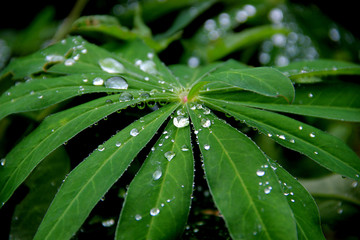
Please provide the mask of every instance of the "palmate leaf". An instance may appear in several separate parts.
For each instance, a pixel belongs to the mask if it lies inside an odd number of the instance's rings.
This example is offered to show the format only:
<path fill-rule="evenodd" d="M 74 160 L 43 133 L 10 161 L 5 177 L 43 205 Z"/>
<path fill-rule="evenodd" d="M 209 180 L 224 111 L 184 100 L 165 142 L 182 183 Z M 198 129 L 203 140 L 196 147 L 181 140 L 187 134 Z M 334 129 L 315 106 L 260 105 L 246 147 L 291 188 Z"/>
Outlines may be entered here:
<path fill-rule="evenodd" d="M 206 111 L 196 110 L 192 107 L 189 111 L 198 139 L 199 147 L 203 156 L 205 175 L 209 185 L 210 190 L 216 205 L 225 219 L 226 224 L 233 239 L 296 239 L 296 226 L 294 218 L 288 203 L 283 193 L 277 177 L 265 156 L 249 138 Z"/>
<path fill-rule="evenodd" d="M 6 157 L 6 164 L 0 170 L 0 183 L 2 187 L 0 190 L 0 202 L 5 203 L 14 191 L 25 179 L 41 160 L 59 146 L 70 139 L 84 129 L 100 120 L 113 112 L 144 100 L 138 97 L 139 93 L 135 99 L 127 102 L 119 102 L 119 95 L 113 95 L 97 99 L 92 101 L 50 116 L 43 121 L 38 128 L 34 130 L 31 134 L 21 141 Z M 153 100 L 151 97 L 149 101 Z M 167 99 L 165 95 L 164 99 Z"/>
<path fill-rule="evenodd" d="M 150 155 L 130 185 L 127 194 L 119 220 L 115 239 L 176 239 L 184 230 L 189 210 L 193 183 L 194 164 L 192 155 L 190 139 L 190 127 L 179 128 L 175 127 L 171 119 L 161 137 L 154 146 Z"/>
<path fill-rule="evenodd" d="M 343 142 L 335 137 L 309 125 L 279 114 L 228 103 L 217 100 L 207 100 L 205 101 L 217 109 L 233 116 L 237 119 L 245 122 L 249 125 L 256 128 L 261 132 L 267 135 L 280 144 L 286 147 L 304 154 L 330 170 L 356 180 L 360 180 L 360 158 Z"/>
<path fill-rule="evenodd" d="M 35 239 L 68 239 L 77 231 L 95 205 L 122 174 L 137 154 L 148 142 L 154 135 L 160 126 L 179 104 L 170 104 L 138 120 L 122 130 L 107 141 L 96 150 L 70 173 L 56 195 L 41 224 L 34 238 Z"/>
<path fill-rule="evenodd" d="M 360 97 L 359 93 L 360 89 L 359 85 L 347 82 L 339 82 L 335 83 L 321 82 L 323 83 L 311 84 L 305 84 L 296 87 L 296 94 L 295 99 L 292 104 L 287 103 L 284 99 L 278 98 L 271 98 L 248 92 L 231 89 L 227 91 L 211 91 L 201 93 L 201 98 L 214 98 L 231 103 L 241 105 L 276 111 L 316 117 L 337 120 L 359 122 L 360 120 Z"/>

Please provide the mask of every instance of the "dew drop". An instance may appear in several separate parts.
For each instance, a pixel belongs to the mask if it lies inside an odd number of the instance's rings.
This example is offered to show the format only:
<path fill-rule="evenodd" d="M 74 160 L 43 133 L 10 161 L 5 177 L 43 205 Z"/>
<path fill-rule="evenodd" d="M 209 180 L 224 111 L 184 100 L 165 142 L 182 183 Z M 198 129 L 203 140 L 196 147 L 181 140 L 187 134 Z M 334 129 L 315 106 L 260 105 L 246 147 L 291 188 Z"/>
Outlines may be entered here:
<path fill-rule="evenodd" d="M 0 165 L 3 166 L 5 166 L 6 162 L 6 159 L 4 158 L 3 157 L 0 161 Z"/>
<path fill-rule="evenodd" d="M 136 214 L 135 216 L 135 220 L 138 221 L 139 221 L 143 218 L 142 217 L 140 214 Z"/>
<path fill-rule="evenodd" d="M 312 98 L 313 96 L 312 92 L 311 94 L 310 92 L 308 95 L 309 98 Z"/>
<path fill-rule="evenodd" d="M 189 148 L 185 145 L 184 145 L 181 147 L 181 151 L 189 151 Z"/>
<path fill-rule="evenodd" d="M 146 60 L 148 61 L 141 62 L 139 65 L 140 69 L 145 72 L 151 74 L 157 74 L 156 66 L 154 62 L 151 60 Z"/>
<path fill-rule="evenodd" d="M 119 142 L 116 142 L 115 146 L 118 147 L 120 147 L 122 143 L 118 141 Z"/>
<path fill-rule="evenodd" d="M 152 176 L 153 176 L 153 180 L 155 180 L 155 181 L 159 179 L 160 179 L 160 178 L 162 175 L 162 171 L 159 169 L 155 171 Z"/>
<path fill-rule="evenodd" d="M 105 149 L 104 145 L 99 145 L 97 149 L 99 152 L 100 150 L 100 152 L 105 150 Z"/>
<path fill-rule="evenodd" d="M 211 126 L 211 121 L 209 119 L 205 118 L 204 118 L 202 119 L 201 120 L 201 125 L 205 128 L 207 128 Z"/>
<path fill-rule="evenodd" d="M 277 137 L 283 140 L 285 140 L 286 139 L 284 135 L 280 135 Z"/>
<path fill-rule="evenodd" d="M 310 133 L 309 136 L 313 138 L 315 137 L 315 133 Z"/>
<path fill-rule="evenodd" d="M 204 108 L 203 114 L 206 115 L 210 114 L 211 112 L 212 111 L 208 108 Z"/>
<path fill-rule="evenodd" d="M 108 79 L 107 79 L 105 83 L 105 87 L 113 89 L 126 89 L 128 88 L 128 84 L 125 79 L 124 79 L 121 77 L 112 77 Z"/>
<path fill-rule="evenodd" d="M 115 222 L 114 219 L 110 219 L 102 221 L 102 225 L 105 227 L 109 227 L 113 226 Z"/>
<path fill-rule="evenodd" d="M 57 55 L 53 54 L 51 55 L 47 55 L 45 59 L 46 61 L 51 62 L 59 62 L 64 60 L 64 57 L 60 55 Z"/>
<path fill-rule="evenodd" d="M 134 137 L 138 135 L 139 133 L 138 129 L 137 128 L 133 128 L 130 132 L 130 135 Z"/>
<path fill-rule="evenodd" d="M 187 63 L 190 68 L 195 68 L 199 66 L 200 62 L 199 58 L 198 58 L 194 56 L 193 56 L 189 58 Z"/>
<path fill-rule="evenodd" d="M 314 154 L 318 155 L 318 152 L 315 151 Z"/>
<path fill-rule="evenodd" d="M 75 60 L 73 59 L 67 59 L 64 63 L 65 66 L 73 66 L 71 65 L 75 64 Z"/>
<path fill-rule="evenodd" d="M 161 211 L 157 208 L 152 208 L 150 211 L 150 215 L 153 216 L 157 216 L 160 212 Z"/>
<path fill-rule="evenodd" d="M 264 191 L 265 194 L 269 194 L 271 192 L 272 188 L 270 185 L 269 187 L 265 188 Z"/>
<path fill-rule="evenodd" d="M 185 111 L 183 109 L 179 109 L 178 111 L 177 109 L 177 115 L 180 116 L 184 116 L 185 115 Z"/>
<path fill-rule="evenodd" d="M 182 128 L 188 126 L 189 124 L 189 119 L 186 117 L 182 116 L 178 116 L 173 118 L 173 122 L 174 126 L 178 128 Z"/>
<path fill-rule="evenodd" d="M 270 133 L 266 134 L 269 136 L 267 137 L 272 137 L 272 134 Z"/>
<path fill-rule="evenodd" d="M 98 77 L 96 77 L 93 81 L 93 85 L 98 86 L 100 86 L 104 84 L 104 80 L 102 78 Z"/>
<path fill-rule="evenodd" d="M 290 200 L 291 202 L 295 202 L 295 200 L 293 199 Z"/>
<path fill-rule="evenodd" d="M 124 68 L 123 64 L 122 64 L 116 60 L 112 58 L 104 58 L 106 59 L 102 59 L 98 62 L 102 70 L 109 73 L 123 73 L 125 72 L 125 68 Z"/>
<path fill-rule="evenodd" d="M 302 130 L 304 128 L 301 126 L 299 126 L 299 130 Z"/>
<path fill-rule="evenodd" d="M 204 148 L 205 150 L 209 150 L 210 149 L 210 145 L 206 144 L 205 143 Z"/>
<path fill-rule="evenodd" d="M 167 160 L 170 161 L 175 157 L 175 152 L 173 151 L 169 151 L 164 154 L 164 155 Z"/>
<path fill-rule="evenodd" d="M 293 139 L 290 140 L 291 143 L 295 143 L 295 140 Z"/>
<path fill-rule="evenodd" d="M 134 98 L 132 94 L 128 92 L 125 92 L 121 93 L 121 94 L 119 98 L 120 103 L 121 102 L 125 102 L 133 100 Z"/>
<path fill-rule="evenodd" d="M 256 172 L 257 176 L 261 176 L 260 177 L 265 175 L 265 171 L 263 170 L 259 170 Z"/>

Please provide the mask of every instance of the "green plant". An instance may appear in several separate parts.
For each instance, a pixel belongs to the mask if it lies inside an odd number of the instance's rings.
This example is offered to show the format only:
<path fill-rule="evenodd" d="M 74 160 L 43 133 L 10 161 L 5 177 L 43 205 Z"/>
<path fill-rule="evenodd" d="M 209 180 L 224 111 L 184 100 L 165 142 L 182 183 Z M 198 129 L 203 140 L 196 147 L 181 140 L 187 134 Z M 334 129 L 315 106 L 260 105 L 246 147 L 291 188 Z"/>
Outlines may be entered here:
<path fill-rule="evenodd" d="M 221 214 L 232 239 L 324 239 L 316 203 L 304 187 L 282 167 L 268 156 L 242 131 L 248 126 L 279 144 L 307 156 L 332 172 L 359 181 L 360 167 L 359 157 L 341 140 L 295 117 L 297 115 L 353 122 L 360 122 L 359 84 L 338 80 L 322 81 L 318 78 L 328 75 L 360 75 L 360 66 L 352 63 L 332 60 L 319 60 L 294 62 L 282 67 L 251 67 L 234 60 L 211 62 L 224 56 L 224 52 L 208 48 L 208 54 L 199 58 L 213 63 L 197 66 L 180 64 L 165 66 L 156 54 L 179 36 L 177 25 L 156 42 L 138 14 L 135 18 L 136 31 L 123 28 L 111 17 L 105 16 L 79 19 L 72 30 L 91 36 L 98 31 L 116 38 L 126 36 L 125 43 L 100 46 L 90 43 L 81 36 L 70 36 L 47 48 L 11 62 L 2 72 L 3 79 L 28 79 L 6 91 L 0 98 L 0 119 L 15 113 L 31 112 L 27 116 L 45 120 L 22 140 L 1 160 L 0 177 L 0 201 L 3 205 L 43 159 L 81 132 L 114 113 L 133 112 L 137 120 L 131 123 L 126 119 L 120 119 L 119 128 L 111 129 L 113 136 L 100 145 L 67 175 L 55 196 L 35 235 L 34 239 L 68 239 L 77 232 L 94 207 L 123 174 L 135 158 L 148 154 L 128 188 L 115 233 L 115 239 L 171 239 L 181 236 L 186 224 L 194 185 L 194 159 L 201 161 L 213 200 Z M 276 33 L 289 31 L 268 26 L 258 28 L 242 37 L 245 47 L 257 37 L 263 39 Z M 69 99 L 77 96 L 81 101 L 68 105 Z M 212 1 L 206 1 L 199 7 L 205 11 Z M 82 25 L 96 20 L 98 25 Z M 142 149 L 148 152 L 139 154 Z"/>

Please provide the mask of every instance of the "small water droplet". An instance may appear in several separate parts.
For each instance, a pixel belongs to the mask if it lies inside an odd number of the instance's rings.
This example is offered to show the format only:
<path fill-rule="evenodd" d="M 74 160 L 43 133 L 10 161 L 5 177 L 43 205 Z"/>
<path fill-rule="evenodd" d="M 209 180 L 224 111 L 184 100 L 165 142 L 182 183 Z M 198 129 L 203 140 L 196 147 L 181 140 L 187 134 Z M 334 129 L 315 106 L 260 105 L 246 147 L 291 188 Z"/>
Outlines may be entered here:
<path fill-rule="evenodd" d="M 144 77 L 145 82 L 146 81 L 149 81 L 150 80 L 149 77 Z"/>
<path fill-rule="evenodd" d="M 169 151 L 164 154 L 164 155 L 167 160 L 170 161 L 175 157 L 175 152 L 173 151 Z"/>
<path fill-rule="evenodd" d="M 291 143 L 295 143 L 295 140 L 293 139 L 290 140 Z"/>
<path fill-rule="evenodd" d="M 267 186 L 264 190 L 264 193 L 267 194 L 269 194 L 271 192 L 272 188 L 270 185 L 268 188 Z"/>
<path fill-rule="evenodd" d="M 152 60 L 147 60 L 145 61 L 140 63 L 139 66 L 141 70 L 147 73 L 152 74 L 157 74 L 156 65 Z"/>
<path fill-rule="evenodd" d="M 210 149 L 210 145 L 206 144 L 205 143 L 204 148 L 205 150 L 209 150 Z"/>
<path fill-rule="evenodd" d="M 113 226 L 115 222 L 114 219 L 110 219 L 102 221 L 102 225 L 105 227 L 109 227 Z"/>
<path fill-rule="evenodd" d="M 102 86 L 104 84 L 104 80 L 102 78 L 98 77 L 95 77 L 97 78 L 93 79 L 93 85 L 96 86 Z"/>
<path fill-rule="evenodd" d="M 104 145 L 99 145 L 97 149 L 99 152 L 100 150 L 100 152 L 105 150 L 105 149 Z"/>
<path fill-rule="evenodd" d="M 304 128 L 301 126 L 299 126 L 299 130 L 302 130 Z"/>
<path fill-rule="evenodd" d="M 160 178 L 162 175 L 162 171 L 159 169 L 155 171 L 152 176 L 153 176 L 153 180 L 155 180 L 155 181 L 159 179 L 160 179 Z"/>
<path fill-rule="evenodd" d="M 133 128 L 130 132 L 130 135 L 134 137 L 138 135 L 139 133 L 138 129 L 137 128 Z"/>
<path fill-rule="evenodd" d="M 140 214 L 136 214 L 135 216 L 135 220 L 138 221 L 139 221 L 143 218 L 142 217 Z"/>
<path fill-rule="evenodd" d="M 118 141 L 117 141 L 115 145 L 116 147 L 120 147 L 122 143 Z"/>
<path fill-rule="evenodd" d="M 312 92 L 311 94 L 310 92 L 308 95 L 309 98 L 312 98 L 313 96 Z"/>
<path fill-rule="evenodd" d="M 3 166 L 5 166 L 6 162 L 6 159 L 4 158 L 3 157 L 0 161 L 0 165 Z"/>
<path fill-rule="evenodd" d="M 51 55 L 47 55 L 45 58 L 46 61 L 53 62 L 59 62 L 64 60 L 64 57 L 60 55 L 57 55 L 53 54 Z"/>
<path fill-rule="evenodd" d="M 315 151 L 314 154 L 318 155 L 318 152 Z"/>
<path fill-rule="evenodd" d="M 210 109 L 205 107 L 203 110 L 204 110 L 203 113 L 205 115 L 207 115 L 211 113 L 211 110 Z"/>
<path fill-rule="evenodd" d="M 112 58 L 104 58 L 106 59 L 102 59 L 98 62 L 102 70 L 107 72 L 110 73 L 123 73 L 125 72 L 125 68 L 124 68 L 123 64 L 122 64 L 116 60 Z"/>
<path fill-rule="evenodd" d="M 201 120 L 201 125 L 205 128 L 207 128 L 211 126 L 211 121 L 209 119 L 205 118 L 204 118 L 202 119 Z"/>
<path fill-rule="evenodd" d="M 314 134 L 313 132 L 308 135 L 313 138 L 315 137 L 315 132 Z"/>
<path fill-rule="evenodd" d="M 113 89 L 126 89 L 128 88 L 128 84 L 125 79 L 121 78 L 123 77 L 119 77 L 115 76 L 117 77 L 112 77 L 106 80 L 105 85 L 105 87 Z"/>
<path fill-rule="evenodd" d="M 189 125 L 189 119 L 187 117 L 183 116 L 178 116 L 173 118 L 173 123 L 177 128 L 181 128 L 185 127 Z"/>
<path fill-rule="evenodd" d="M 153 216 L 157 216 L 160 212 L 161 211 L 157 208 L 152 208 L 150 211 L 150 215 Z"/>
<path fill-rule="evenodd" d="M 295 202 L 295 200 L 293 199 L 290 200 L 291 202 Z"/>
<path fill-rule="evenodd" d="M 75 60 L 73 59 L 67 59 L 66 61 L 65 59 L 64 65 L 67 66 L 73 66 L 71 65 L 75 64 Z"/>
<path fill-rule="evenodd" d="M 41 95 L 37 97 L 39 98 L 37 99 L 43 99 L 43 96 Z"/>
<path fill-rule="evenodd" d="M 352 182 L 351 186 L 354 188 L 356 188 L 358 186 L 358 182 L 357 181 L 353 181 L 355 182 Z"/>
<path fill-rule="evenodd" d="M 257 176 L 264 176 L 265 175 L 265 171 L 263 170 L 259 170 L 256 172 Z"/>
<path fill-rule="evenodd" d="M 85 54 L 89 51 L 86 49 L 82 49 L 81 52 L 83 54 Z"/>
<path fill-rule="evenodd" d="M 125 102 L 133 100 L 134 98 L 132 94 L 128 92 L 124 92 L 120 94 L 119 101 L 121 102 Z"/>
<path fill-rule="evenodd" d="M 270 133 L 266 134 L 269 136 L 267 137 L 272 137 L 272 134 Z"/>
<path fill-rule="evenodd" d="M 182 109 L 178 109 L 177 111 L 177 115 L 180 116 L 184 116 L 185 115 L 185 111 Z"/>
<path fill-rule="evenodd" d="M 189 58 L 187 63 L 190 68 L 194 68 L 198 67 L 200 63 L 200 59 L 197 57 L 193 56 Z"/>
<path fill-rule="evenodd" d="M 189 148 L 185 145 L 184 145 L 181 147 L 181 151 L 189 151 Z"/>
<path fill-rule="evenodd" d="M 277 137 L 283 140 L 287 139 L 286 138 L 284 135 L 280 135 Z"/>

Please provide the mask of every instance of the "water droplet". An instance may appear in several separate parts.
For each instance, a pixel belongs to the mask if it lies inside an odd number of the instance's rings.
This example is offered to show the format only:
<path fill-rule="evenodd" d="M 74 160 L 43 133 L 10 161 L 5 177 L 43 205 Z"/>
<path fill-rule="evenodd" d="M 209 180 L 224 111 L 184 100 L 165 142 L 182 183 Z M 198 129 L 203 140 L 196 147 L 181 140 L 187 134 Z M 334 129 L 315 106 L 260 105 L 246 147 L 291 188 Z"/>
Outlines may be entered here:
<path fill-rule="evenodd" d="M 187 63 L 190 68 L 195 68 L 199 66 L 200 62 L 200 61 L 198 57 L 193 56 L 189 58 Z"/>
<path fill-rule="evenodd" d="M 104 84 L 104 80 L 102 78 L 98 77 L 96 77 L 93 81 L 93 85 L 98 86 L 102 86 Z"/>
<path fill-rule="evenodd" d="M 207 115 L 211 113 L 211 110 L 208 108 L 204 107 L 203 110 L 204 110 L 203 113 L 205 115 Z"/>
<path fill-rule="evenodd" d="M 155 171 L 152 176 L 153 176 L 153 180 L 155 180 L 155 181 L 159 179 L 162 175 L 162 171 L 159 169 Z"/>
<path fill-rule="evenodd" d="M 291 143 L 295 143 L 295 140 L 293 139 L 290 140 Z"/>
<path fill-rule="evenodd" d="M 152 60 L 146 60 L 148 61 L 141 62 L 139 66 L 141 70 L 147 73 L 152 74 L 157 74 L 156 65 Z"/>
<path fill-rule="evenodd" d="M 146 93 L 143 93 L 140 95 L 140 99 L 144 100 L 150 98 L 150 94 L 145 92 Z"/>
<path fill-rule="evenodd" d="M 315 137 L 315 132 L 314 134 L 313 132 L 308 135 L 313 138 Z"/>
<path fill-rule="evenodd" d="M 184 116 L 185 115 L 185 111 L 182 109 L 178 109 L 177 111 L 177 115 L 180 116 Z"/>
<path fill-rule="evenodd" d="M 291 202 L 295 202 L 295 200 L 293 199 L 290 200 Z"/>
<path fill-rule="evenodd" d="M 44 97 L 41 95 L 37 97 L 39 98 L 37 99 L 42 99 Z"/>
<path fill-rule="evenodd" d="M 108 79 L 107 79 L 105 83 L 105 87 L 115 89 L 127 89 L 128 87 L 128 83 L 121 77 L 112 77 Z"/>
<path fill-rule="evenodd" d="M 201 125 L 205 128 L 207 128 L 211 126 L 211 121 L 209 119 L 205 118 L 204 118 L 202 119 L 201 120 Z"/>
<path fill-rule="evenodd" d="M 118 141 L 117 141 L 115 145 L 116 147 L 120 147 L 122 143 Z"/>
<path fill-rule="evenodd" d="M 246 21 L 248 17 L 248 13 L 244 10 L 240 10 L 236 12 L 235 19 L 237 22 L 242 23 Z"/>
<path fill-rule="evenodd" d="M 264 191 L 265 194 L 269 194 L 271 192 L 272 188 L 270 185 L 269 187 L 265 188 Z"/>
<path fill-rule="evenodd" d="M 124 68 L 123 64 L 122 64 L 116 60 L 112 58 L 104 58 L 106 59 L 102 59 L 98 62 L 102 70 L 107 72 L 110 73 L 123 73 L 125 72 L 125 68 Z"/>
<path fill-rule="evenodd" d="M 100 150 L 100 152 L 105 150 L 105 149 L 104 145 L 99 145 L 97 149 L 99 152 Z"/>
<path fill-rule="evenodd" d="M 283 140 L 285 140 L 286 139 L 284 135 L 280 135 L 277 137 Z"/>
<path fill-rule="evenodd" d="M 256 172 L 257 176 L 264 176 L 265 175 L 265 171 L 263 170 L 259 170 Z"/>
<path fill-rule="evenodd" d="M 299 130 L 302 130 L 304 128 L 301 126 L 299 126 Z"/>
<path fill-rule="evenodd" d="M 282 10 L 278 8 L 275 8 L 271 10 L 268 17 L 269 17 L 269 18 L 273 23 L 278 24 L 282 22 L 283 18 L 283 14 Z"/>
<path fill-rule="evenodd" d="M 142 219 L 142 216 L 140 214 L 136 214 L 135 216 L 135 220 L 138 221 Z"/>
<path fill-rule="evenodd" d="M 152 208 L 150 211 L 150 215 L 153 216 L 157 216 L 160 212 L 161 211 L 157 208 Z"/>
<path fill-rule="evenodd" d="M 6 159 L 4 158 L 3 157 L 0 161 L 0 165 L 3 166 L 5 166 L 6 162 Z"/>
<path fill-rule="evenodd" d="M 130 135 L 134 137 L 138 135 L 139 133 L 138 129 L 137 128 L 133 128 L 130 132 Z"/>
<path fill-rule="evenodd" d="M 318 155 L 318 152 L 315 151 L 314 154 Z"/>
<path fill-rule="evenodd" d="M 357 181 L 353 181 L 355 182 L 352 182 L 351 186 L 354 188 L 356 188 L 358 186 L 358 182 Z"/>
<path fill-rule="evenodd" d="M 119 98 L 120 103 L 121 102 L 125 102 L 133 100 L 134 98 L 132 94 L 128 92 L 125 92 L 121 93 L 121 94 Z"/>
<path fill-rule="evenodd" d="M 56 62 L 63 61 L 64 59 L 64 57 L 60 55 L 57 55 L 53 54 L 51 55 L 47 55 L 45 59 L 47 61 L 52 62 Z"/>
<path fill-rule="evenodd" d="M 189 148 L 185 145 L 184 145 L 181 147 L 181 151 L 189 151 Z"/>
<path fill-rule="evenodd" d="M 175 152 L 173 151 L 169 151 L 164 154 L 164 155 L 167 160 L 170 161 L 175 157 Z"/>
<path fill-rule="evenodd" d="M 145 82 L 146 81 L 149 81 L 150 80 L 149 77 L 144 77 Z"/>
<path fill-rule="evenodd" d="M 243 9 L 247 12 L 248 16 L 254 16 L 256 13 L 256 9 L 253 5 L 249 4 L 246 4 Z"/>
<path fill-rule="evenodd" d="M 308 95 L 309 98 L 312 98 L 313 96 L 312 92 L 311 94 L 310 92 Z"/>
<path fill-rule="evenodd" d="M 204 148 L 205 150 L 209 150 L 210 149 L 210 145 L 206 144 L 205 143 Z"/>
<path fill-rule="evenodd" d="M 149 59 L 153 59 L 154 57 L 154 53 L 150 52 L 148 54 L 147 52 L 147 56 Z"/>
<path fill-rule="evenodd" d="M 269 136 L 267 137 L 272 137 L 272 134 L 270 133 L 266 134 Z"/>
<path fill-rule="evenodd" d="M 73 66 L 71 65 L 75 64 L 75 60 L 73 59 L 67 59 L 66 61 L 65 59 L 64 65 L 67 66 Z"/>
<path fill-rule="evenodd" d="M 83 54 L 85 54 L 89 51 L 86 49 L 82 49 L 81 52 Z"/>
<path fill-rule="evenodd" d="M 109 227 L 113 226 L 115 222 L 114 219 L 110 219 L 102 221 L 102 225 L 105 227 Z"/>
<path fill-rule="evenodd" d="M 173 118 L 173 123 L 177 128 L 181 128 L 185 127 L 189 125 L 189 119 L 186 117 L 182 116 L 178 116 Z"/>

